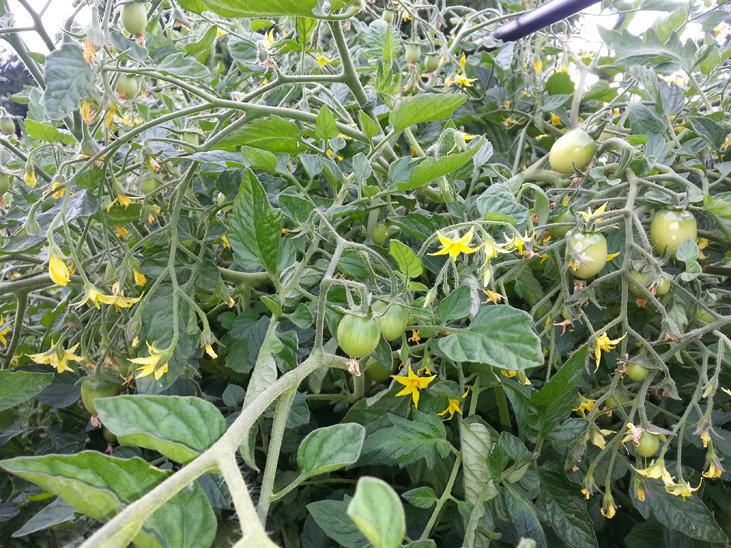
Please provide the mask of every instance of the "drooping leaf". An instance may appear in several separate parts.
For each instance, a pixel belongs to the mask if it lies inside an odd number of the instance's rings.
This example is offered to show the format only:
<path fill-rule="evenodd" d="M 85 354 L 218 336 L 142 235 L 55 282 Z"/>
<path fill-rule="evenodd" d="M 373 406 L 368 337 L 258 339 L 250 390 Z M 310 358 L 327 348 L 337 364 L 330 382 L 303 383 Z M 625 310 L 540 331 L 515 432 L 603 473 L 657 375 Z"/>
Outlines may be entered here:
<path fill-rule="evenodd" d="M 455 171 L 471 160 L 480 149 L 480 146 L 472 146 L 474 147 L 460 153 L 441 157 L 435 161 L 433 158 L 428 158 L 421 162 L 414 170 L 409 179 L 406 183 L 397 182 L 397 187 L 402 191 L 406 191 L 415 189 L 427 184 L 439 178 Z"/>
<path fill-rule="evenodd" d="M 347 512 L 350 517 L 375 548 L 399 548 L 406 533 L 406 525 L 403 507 L 396 492 L 384 480 L 368 476 L 359 478 L 355 494 L 348 507 Z"/>
<path fill-rule="evenodd" d="M 50 373 L 40 373 L 20 371 L 12 371 L 4 370 L 0 372 L 0 412 L 24 402 L 33 397 L 42 391 L 53 381 L 54 375 Z"/>
<path fill-rule="evenodd" d="M 358 461 L 365 436 L 365 428 L 357 423 L 346 423 L 318 429 L 307 435 L 300 445 L 297 454 L 297 462 L 302 471 L 308 476 L 312 476 L 332 471 Z"/>
<path fill-rule="evenodd" d="M 79 110 L 81 101 L 89 97 L 92 90 L 95 77 L 90 65 L 84 60 L 83 51 L 79 46 L 72 43 L 64 43 L 61 47 L 52 52 L 46 57 L 45 70 L 44 74 L 47 86 L 44 95 L 44 101 L 48 117 L 52 120 L 60 120 L 75 111 Z"/>

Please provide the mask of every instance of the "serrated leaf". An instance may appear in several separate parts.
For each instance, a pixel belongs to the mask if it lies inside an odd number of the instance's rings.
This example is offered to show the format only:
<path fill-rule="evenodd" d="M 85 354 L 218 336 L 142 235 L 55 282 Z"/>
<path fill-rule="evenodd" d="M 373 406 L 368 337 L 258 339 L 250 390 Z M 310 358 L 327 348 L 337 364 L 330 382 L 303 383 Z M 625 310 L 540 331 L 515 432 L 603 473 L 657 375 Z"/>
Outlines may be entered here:
<path fill-rule="evenodd" d="M 402 496 L 408 503 L 418 508 L 427 509 L 433 507 L 437 499 L 436 493 L 434 491 L 431 487 L 419 487 L 403 493 Z"/>
<path fill-rule="evenodd" d="M 308 504 L 307 509 L 310 514 L 319 527 L 324 531 L 327 536 L 333 539 L 345 548 L 364 548 L 369 545 L 368 541 L 363 535 L 355 524 L 346 513 L 350 499 L 347 496 L 345 501 L 328 500 L 324 500 Z"/>
<path fill-rule="evenodd" d="M 42 373 L 19 371 L 9 371 L 5 370 L 0 372 L 0 412 L 24 402 L 33 397 L 45 389 L 54 380 L 54 375 L 50 373 Z"/>
<path fill-rule="evenodd" d="M 394 426 L 389 428 L 383 428 L 368 436 L 364 444 L 363 455 L 364 462 L 371 464 L 387 463 L 403 466 L 417 461 L 423 458 L 429 468 L 433 468 L 438 457 L 444 458 L 449 454 L 451 445 L 446 439 L 446 431 L 441 419 L 434 413 L 424 413 L 414 410 L 412 420 L 391 414 L 387 416 Z"/>
<path fill-rule="evenodd" d="M 467 316 L 470 312 L 472 305 L 471 290 L 468 285 L 462 285 L 453 291 L 439 303 L 438 312 L 440 319 L 445 323 L 455 320 L 461 319 Z"/>
<path fill-rule="evenodd" d="M 413 171 L 408 181 L 404 183 L 397 181 L 397 186 L 400 191 L 406 191 L 415 189 L 425 185 L 439 178 L 455 171 L 471 160 L 480 149 L 480 144 L 460 153 L 452 155 L 444 156 L 436 160 L 430 157 L 421 162 Z"/>
<path fill-rule="evenodd" d="M 380 479 L 366 476 L 359 479 L 356 488 L 355 494 L 348 507 L 347 512 L 350 517 L 375 548 L 400 548 L 406 533 L 406 527 L 404 510 L 397 494 L 387 483 Z"/>
<path fill-rule="evenodd" d="M 208 68 L 194 59 L 188 57 L 184 54 L 179 52 L 165 57 L 161 63 L 157 67 L 160 72 L 169 74 L 183 78 L 199 79 L 204 78 L 210 74 Z"/>
<path fill-rule="evenodd" d="M 312 476 L 332 471 L 356 462 L 359 458 L 365 437 L 365 429 L 362 425 L 355 423 L 346 423 L 318 429 L 308 434 L 302 442 L 297 452 L 297 462 L 302 471 L 308 476 Z"/>
<path fill-rule="evenodd" d="M 62 142 L 67 145 L 72 145 L 77 141 L 70 135 L 63 133 L 56 128 L 45 124 L 28 119 L 26 119 L 25 124 L 28 135 L 35 139 L 47 142 Z"/>
<path fill-rule="evenodd" d="M 535 544 L 536 548 L 547 548 L 547 543 L 545 534 L 539 520 L 535 507 L 525 496 L 519 488 L 512 484 L 504 484 L 504 488 L 499 491 L 501 500 L 510 519 L 519 536 L 535 540 Z"/>
<path fill-rule="evenodd" d="M 560 424 L 569 416 L 574 405 L 578 391 L 577 386 L 583 375 L 587 351 L 587 346 L 585 345 L 576 351 L 550 380 L 546 382 L 541 390 L 532 392 L 530 402 L 538 408 L 538 414 L 541 426 L 541 431 L 545 433 L 549 432 Z"/>
<path fill-rule="evenodd" d="M 335 138 L 339 135 L 339 131 L 337 127 L 337 123 L 335 117 L 327 105 L 323 105 L 317 115 L 315 129 L 315 133 L 318 138 L 322 140 L 327 140 Z"/>
<path fill-rule="evenodd" d="M 281 211 L 272 207 L 270 203 L 265 190 L 252 171 L 247 169 L 244 173 L 239 192 L 234 202 L 232 215 L 229 221 L 230 242 L 234 252 L 242 262 L 254 262 L 263 268 L 272 276 L 276 275 L 279 256 L 279 246 L 281 238 Z"/>
<path fill-rule="evenodd" d="M 570 482 L 561 468 L 554 460 L 538 468 L 537 472 L 541 483 L 541 492 L 536 504 L 542 516 L 542 521 L 549 524 L 559 537 L 569 546 L 573 548 L 596 548 L 598 544 L 591 519 L 587 511 L 585 501 L 578 488 Z"/>
<path fill-rule="evenodd" d="M 101 422 L 113 433 L 123 441 L 137 446 L 155 450 L 176 462 L 187 463 L 193 460 L 217 441 L 226 430 L 226 421 L 216 407 L 211 403 L 197 397 L 169 396 L 147 396 L 136 395 L 97 399 L 95 403 Z"/>
<path fill-rule="evenodd" d="M 48 117 L 52 120 L 60 120 L 80 108 L 80 102 L 89 96 L 93 88 L 94 74 L 89 63 L 84 60 L 83 51 L 78 45 L 71 43 L 64 43 L 61 47 L 49 54 L 46 59 L 44 74 L 47 86 L 44 95 L 44 101 Z"/>
<path fill-rule="evenodd" d="M 442 355 L 456 362 L 482 363 L 510 370 L 521 370 L 542 365 L 543 359 L 539 338 L 532 329 L 533 320 L 529 314 L 506 305 L 481 308 L 466 331 L 461 330 L 437 341 L 435 348 Z"/>
<path fill-rule="evenodd" d="M 418 123 L 441 120 L 448 117 L 467 100 L 467 95 L 449 95 L 433 93 L 424 93 L 409 99 L 403 99 L 392 111 L 389 116 L 389 122 L 396 132 Z"/>
<path fill-rule="evenodd" d="M 414 251 L 396 239 L 391 239 L 389 243 L 389 253 L 395 260 L 400 272 L 408 278 L 417 278 L 422 274 L 423 270 L 422 262 Z"/>

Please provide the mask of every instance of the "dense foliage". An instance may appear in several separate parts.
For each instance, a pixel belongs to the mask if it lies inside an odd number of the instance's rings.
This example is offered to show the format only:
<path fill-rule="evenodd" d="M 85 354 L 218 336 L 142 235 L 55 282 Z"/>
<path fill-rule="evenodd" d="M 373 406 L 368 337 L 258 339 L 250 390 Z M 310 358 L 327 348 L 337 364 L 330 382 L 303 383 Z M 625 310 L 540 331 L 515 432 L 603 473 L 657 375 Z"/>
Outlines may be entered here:
<path fill-rule="evenodd" d="M 575 21 L 564 21 L 513 44 L 484 39 L 485 33 L 531 6 L 507 0 L 478 8 L 441 1 L 277 0 L 158 0 L 148 3 L 91 1 L 91 25 L 81 29 L 72 13 L 56 42 L 35 15 L 33 29 L 51 49 L 47 55 L 27 51 L 4 1 L 0 3 L 0 35 L 22 60 L 35 82 L 11 97 L 28 108 L 25 119 L 0 112 L 0 421 L 0 537 L 4 546 L 163 547 L 508 547 L 727 547 L 731 533 L 731 486 L 725 466 L 731 456 L 731 288 L 731 163 L 726 12 L 707 3 L 612 2 L 611 10 L 622 14 L 614 30 L 601 30 L 602 50 L 575 51 Z M 639 37 L 626 29 L 638 11 L 651 8 L 664 14 Z"/>

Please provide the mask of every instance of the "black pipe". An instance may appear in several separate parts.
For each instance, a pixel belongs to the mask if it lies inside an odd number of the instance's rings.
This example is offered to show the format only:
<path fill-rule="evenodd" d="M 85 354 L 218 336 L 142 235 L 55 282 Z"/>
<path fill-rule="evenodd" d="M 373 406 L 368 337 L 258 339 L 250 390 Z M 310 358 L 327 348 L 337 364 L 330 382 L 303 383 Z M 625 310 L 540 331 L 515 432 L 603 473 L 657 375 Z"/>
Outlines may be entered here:
<path fill-rule="evenodd" d="M 490 32 L 484 39 L 498 39 L 506 42 L 516 41 L 545 27 L 571 16 L 588 7 L 602 0 L 553 0 L 540 6 L 510 22 Z"/>

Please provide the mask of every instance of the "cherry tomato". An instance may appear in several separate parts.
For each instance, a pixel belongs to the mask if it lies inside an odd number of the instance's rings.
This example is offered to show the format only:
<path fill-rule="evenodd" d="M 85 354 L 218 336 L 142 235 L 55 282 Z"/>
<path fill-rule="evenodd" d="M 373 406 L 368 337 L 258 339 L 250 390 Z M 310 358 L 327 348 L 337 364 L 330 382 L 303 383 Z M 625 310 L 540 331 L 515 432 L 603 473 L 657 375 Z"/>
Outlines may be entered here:
<path fill-rule="evenodd" d="M 662 275 L 656 284 L 656 296 L 662 296 L 668 293 L 671 287 L 671 280 L 668 276 Z"/>
<path fill-rule="evenodd" d="M 0 117 L 0 131 L 7 134 L 15 134 L 15 124 L 12 118 L 5 116 Z"/>
<path fill-rule="evenodd" d="M 6 174 L 0 173 L 0 195 L 1 195 L 8 191 L 10 186 L 11 181 L 11 177 L 10 176 Z"/>
<path fill-rule="evenodd" d="M 388 380 L 393 372 L 371 357 L 370 357 L 362 367 L 367 378 L 372 381 L 377 382 L 383 382 Z"/>
<path fill-rule="evenodd" d="M 98 398 L 112 397 L 118 395 L 121 390 L 121 384 L 94 377 L 88 377 L 81 383 L 81 394 L 83 405 L 90 414 L 97 415 L 95 404 L 95 400 Z"/>
<path fill-rule="evenodd" d="M 575 263 L 571 264 L 570 269 L 576 277 L 583 279 L 587 279 L 592 277 L 599 273 L 604 267 L 607 261 L 607 245 L 605 237 L 602 233 L 594 232 L 575 232 L 571 234 L 569 242 L 574 251 L 583 262 L 579 262 L 578 267 L 575 267 Z"/>
<path fill-rule="evenodd" d="M 161 186 L 159 181 L 153 177 L 149 177 L 140 182 L 140 192 L 144 194 L 148 194 L 154 191 Z"/>
<path fill-rule="evenodd" d="M 147 17 L 145 7 L 143 3 L 134 1 L 126 3 L 122 6 L 121 15 L 121 21 L 122 25 L 127 32 L 131 34 L 136 35 L 143 33 L 147 24 Z"/>
<path fill-rule="evenodd" d="M 658 296 L 662 296 L 668 293 L 670 289 L 670 279 L 663 274 L 656 282 L 653 279 L 652 273 L 646 272 L 642 272 L 632 269 L 629 271 L 628 290 L 638 297 L 645 298 L 646 296 L 641 287 L 649 287 L 654 281 L 655 283 L 655 295 Z"/>
<path fill-rule="evenodd" d="M 699 323 L 703 324 L 703 325 L 711 323 L 715 321 L 715 317 L 704 309 L 700 307 L 696 306 L 693 310 L 692 315 L 693 319 L 694 319 Z"/>
<path fill-rule="evenodd" d="M 404 332 L 409 320 L 408 310 L 399 303 L 392 305 L 385 314 L 381 315 L 377 319 L 381 332 L 387 341 L 391 341 L 400 337 Z M 379 302 L 372 308 L 379 313 L 386 309 L 386 303 Z"/>
<path fill-rule="evenodd" d="M 198 134 L 194 132 L 186 131 L 181 136 L 183 141 L 190 144 L 197 146 L 199 143 L 199 138 Z M 195 152 L 193 148 L 187 146 L 183 146 L 182 148 L 184 152 L 191 154 Z"/>
<path fill-rule="evenodd" d="M 637 362 L 632 362 L 627 365 L 627 371 L 628 375 L 633 381 L 640 382 L 644 380 L 649 374 L 649 370 L 642 365 L 641 363 Z"/>
<path fill-rule="evenodd" d="M 387 22 L 389 24 L 393 23 L 395 16 L 395 15 L 394 11 L 390 9 L 387 9 L 383 11 L 382 16 L 383 21 Z"/>
<path fill-rule="evenodd" d="M 587 132 L 582 129 L 577 128 L 570 131 L 565 134 L 556 141 L 552 147 L 549 154 L 549 162 L 553 170 L 560 173 L 569 174 L 574 173 L 574 166 L 579 170 L 583 169 L 595 155 L 597 148 L 595 141 Z"/>
<path fill-rule="evenodd" d="M 548 220 L 551 223 L 566 223 L 575 221 L 575 217 L 570 210 L 566 209 L 562 213 Z M 564 237 L 572 227 L 567 225 L 568 226 L 552 226 L 547 229 L 550 235 L 556 239 Z"/>
<path fill-rule="evenodd" d="M 650 457 L 656 454 L 659 448 L 660 442 L 659 438 L 657 435 L 644 431 L 641 436 L 638 443 L 635 447 L 637 454 L 643 457 Z"/>
<path fill-rule="evenodd" d="M 405 57 L 407 61 L 412 64 L 417 64 L 421 56 L 421 49 L 420 44 L 416 43 L 407 43 L 405 47 Z"/>
<path fill-rule="evenodd" d="M 379 342 L 381 334 L 378 323 L 375 319 L 350 314 L 346 314 L 340 322 L 337 329 L 337 338 L 340 348 L 350 357 L 358 359 L 366 356 L 372 353 L 376 348 Z"/>
<path fill-rule="evenodd" d="M 685 239 L 692 239 L 694 242 L 697 238 L 697 223 L 695 218 L 691 212 L 684 210 L 660 209 L 654 214 L 650 227 L 650 240 L 658 254 L 668 253 L 670 257 L 674 259 L 678 248 Z"/>
<path fill-rule="evenodd" d="M 119 79 L 117 83 L 116 89 L 120 94 L 124 94 L 128 98 L 133 98 L 137 94 L 138 90 L 138 82 L 134 77 L 130 76 L 126 76 L 122 75 Z"/>
<path fill-rule="evenodd" d="M 424 62 L 426 71 L 430 73 L 435 72 L 438 68 L 440 64 L 440 57 L 439 53 L 429 53 L 426 57 Z"/>
<path fill-rule="evenodd" d="M 115 443 L 117 440 L 117 436 L 105 427 L 102 429 L 102 433 L 105 440 L 109 443 Z"/>

